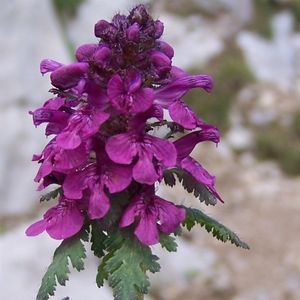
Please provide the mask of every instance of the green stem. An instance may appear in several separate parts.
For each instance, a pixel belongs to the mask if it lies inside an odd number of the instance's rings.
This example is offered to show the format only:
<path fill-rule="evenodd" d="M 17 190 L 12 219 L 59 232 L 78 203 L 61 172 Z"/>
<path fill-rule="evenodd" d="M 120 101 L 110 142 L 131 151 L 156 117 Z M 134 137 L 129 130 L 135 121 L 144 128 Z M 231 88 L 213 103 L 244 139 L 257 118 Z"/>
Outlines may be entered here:
<path fill-rule="evenodd" d="M 74 60 L 75 57 L 74 56 L 75 48 L 73 43 L 69 35 L 67 28 L 67 24 L 66 17 L 65 13 L 61 10 L 59 8 L 55 3 L 56 2 L 52 1 L 53 7 L 58 21 L 60 26 L 62 37 L 63 40 L 67 48 L 69 55 L 72 60 Z"/>

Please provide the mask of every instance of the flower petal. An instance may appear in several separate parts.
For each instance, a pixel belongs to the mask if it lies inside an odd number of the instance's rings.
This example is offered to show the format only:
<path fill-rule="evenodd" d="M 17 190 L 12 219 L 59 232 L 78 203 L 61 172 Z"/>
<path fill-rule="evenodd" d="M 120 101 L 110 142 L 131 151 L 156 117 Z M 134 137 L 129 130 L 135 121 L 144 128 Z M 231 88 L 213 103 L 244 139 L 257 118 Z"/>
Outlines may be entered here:
<path fill-rule="evenodd" d="M 100 184 L 95 184 L 92 188 L 92 190 L 89 203 L 88 212 L 90 219 L 99 219 L 105 216 L 108 211 L 110 207 L 110 204 L 109 199 L 101 187 Z"/>
<path fill-rule="evenodd" d="M 148 135 L 145 139 L 146 140 L 150 140 L 152 145 L 151 150 L 152 150 L 154 155 L 158 161 L 162 162 L 164 166 L 169 167 L 175 166 L 177 154 L 176 153 L 176 149 L 172 142 L 168 141 L 169 140 L 164 140 L 160 138 Z"/>
<path fill-rule="evenodd" d="M 89 60 L 95 52 L 97 50 L 98 46 L 97 44 L 84 44 L 80 46 L 79 46 L 76 51 L 75 55 L 77 60 L 80 62 L 85 62 Z"/>
<path fill-rule="evenodd" d="M 132 97 L 134 98 L 133 101 L 132 106 L 130 111 L 133 113 L 139 113 L 147 111 L 151 106 L 152 106 L 154 97 L 153 90 L 150 88 L 143 88 L 145 89 L 141 89 L 135 93 Z"/>
<path fill-rule="evenodd" d="M 77 206 L 76 202 L 70 202 L 65 201 L 64 206 L 52 212 L 52 215 L 46 230 L 51 237 L 58 240 L 65 239 L 70 237 L 74 235 L 81 230 L 84 222 L 84 217 L 81 212 Z"/>
<path fill-rule="evenodd" d="M 139 198 L 140 197 L 136 197 L 136 198 L 132 200 L 132 202 L 128 205 L 123 213 L 122 217 L 119 224 L 120 228 L 123 228 L 128 226 L 134 223 L 135 219 L 139 214 L 138 208 L 137 204 L 140 203 Z"/>
<path fill-rule="evenodd" d="M 52 72 L 51 76 L 51 80 L 52 84 L 56 87 L 64 90 L 65 89 L 71 88 L 77 85 L 87 72 L 88 70 L 88 65 L 87 63 L 83 63 L 79 62 L 81 63 L 75 63 L 63 66 L 59 68 Z"/>
<path fill-rule="evenodd" d="M 104 178 L 102 180 L 108 189 L 110 193 L 114 193 L 122 191 L 129 186 L 132 180 L 132 167 L 130 166 L 123 166 L 112 163 L 110 164 L 109 165 L 109 169 L 102 178 Z"/>
<path fill-rule="evenodd" d="M 201 88 L 209 92 L 212 90 L 213 84 L 213 80 L 211 76 L 207 75 L 189 75 L 185 76 L 179 77 L 167 85 L 160 88 L 155 91 L 155 99 L 165 101 L 179 99 L 187 93 L 190 89 L 195 88 Z"/>
<path fill-rule="evenodd" d="M 48 59 L 45 59 L 41 61 L 40 66 L 40 73 L 44 75 L 46 73 L 54 71 L 64 65 L 56 61 Z"/>
<path fill-rule="evenodd" d="M 159 229 L 163 232 L 169 234 L 175 232 L 175 231 L 183 220 L 185 219 L 186 212 L 183 208 L 179 208 L 171 202 L 165 200 L 159 197 L 155 197 L 155 204 L 158 208 L 159 213 L 159 219 L 161 223 L 160 222 Z"/>
<path fill-rule="evenodd" d="M 179 161 L 188 156 L 192 152 L 194 148 L 199 142 L 208 141 L 212 141 L 216 143 L 218 143 L 220 138 L 219 130 L 215 127 L 210 125 L 206 125 L 203 129 L 199 131 L 195 131 L 182 137 L 174 142 L 173 143 L 176 148 L 177 152 L 177 158 Z"/>
<path fill-rule="evenodd" d="M 83 196 L 83 192 L 87 187 L 87 183 L 86 179 L 88 178 L 88 174 L 87 170 L 83 170 L 85 171 L 80 171 L 75 173 L 71 173 L 67 175 L 63 183 L 63 187 L 64 195 L 69 199 L 81 199 Z"/>
<path fill-rule="evenodd" d="M 117 74 L 116 74 L 112 76 L 108 83 L 107 90 L 108 97 L 109 97 L 114 108 L 115 108 L 122 111 L 126 103 L 124 101 L 126 100 L 122 98 L 123 93 L 124 95 L 124 90 L 122 78 Z"/>
<path fill-rule="evenodd" d="M 157 181 L 159 176 L 156 171 L 153 164 L 152 159 L 152 154 L 146 151 L 141 151 L 139 154 L 139 159 L 133 168 L 133 178 L 138 182 L 144 184 L 149 184 L 149 185 L 153 184 Z"/>
<path fill-rule="evenodd" d="M 34 223 L 27 228 L 25 233 L 26 233 L 27 236 L 35 236 L 41 233 L 46 230 L 47 224 L 47 222 L 43 219 Z"/>
<path fill-rule="evenodd" d="M 180 100 L 176 100 L 170 104 L 169 109 L 170 116 L 174 122 L 175 122 L 182 126 L 186 129 L 193 129 L 197 127 L 198 123 L 196 114 L 185 104 Z"/>
<path fill-rule="evenodd" d="M 140 89 L 142 84 L 142 79 L 140 73 L 135 70 L 130 70 L 127 74 L 127 75 L 125 79 L 125 85 L 128 93 L 130 94 L 134 93 Z"/>
<path fill-rule="evenodd" d="M 190 157 L 187 157 L 181 161 L 181 168 L 185 170 L 191 174 L 197 181 L 205 185 L 212 194 L 222 202 L 223 202 L 222 198 L 220 196 L 217 192 L 215 188 L 215 176 L 210 175 L 207 170 L 202 167 L 200 163 L 197 162 L 197 161 Z"/>
<path fill-rule="evenodd" d="M 159 241 L 159 234 L 157 226 L 157 217 L 155 214 L 149 213 L 145 213 L 141 218 L 134 232 L 134 233 L 141 242 L 146 245 L 153 245 L 158 243 Z"/>
<path fill-rule="evenodd" d="M 64 149 L 74 149 L 78 147 L 81 143 L 81 139 L 77 132 L 75 131 L 66 131 L 61 133 L 57 136 L 56 141 L 58 146 Z"/>
<path fill-rule="evenodd" d="M 137 153 L 137 146 L 134 139 L 134 135 L 133 135 L 129 133 L 123 133 L 125 134 L 120 134 L 112 136 L 108 140 L 105 148 L 107 153 L 111 160 L 115 162 L 115 163 L 126 164 L 130 164 Z"/>

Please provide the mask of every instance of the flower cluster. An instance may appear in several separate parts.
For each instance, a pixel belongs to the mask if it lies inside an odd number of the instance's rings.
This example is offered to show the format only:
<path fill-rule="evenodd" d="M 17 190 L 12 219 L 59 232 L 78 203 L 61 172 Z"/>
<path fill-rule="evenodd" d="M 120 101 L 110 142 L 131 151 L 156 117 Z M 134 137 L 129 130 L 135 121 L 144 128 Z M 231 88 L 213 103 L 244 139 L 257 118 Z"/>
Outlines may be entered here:
<path fill-rule="evenodd" d="M 82 45 L 76 51 L 77 62 L 67 65 L 51 60 L 42 60 L 40 69 L 42 74 L 50 73 L 54 97 L 46 101 L 44 106 L 31 112 L 35 126 L 46 123 L 45 135 L 53 137 L 40 154 L 33 157 L 40 165 L 35 181 L 40 183 L 39 191 L 52 184 L 61 186 L 61 191 L 57 205 L 47 211 L 42 219 L 29 227 L 26 232 L 30 236 L 36 235 L 46 230 L 53 239 L 65 239 L 79 232 L 85 222 L 89 220 L 101 220 L 109 213 L 112 203 L 112 195 L 125 191 L 131 193 L 128 203 L 122 207 L 123 211 L 119 221 L 119 228 L 132 226 L 137 237 L 143 244 L 150 245 L 158 243 L 160 231 L 167 234 L 173 233 L 185 218 L 185 210 L 171 202 L 157 196 L 155 186 L 161 182 L 165 171 L 172 168 L 179 168 L 189 173 L 215 196 L 221 200 L 214 187 L 215 179 L 195 160 L 189 155 L 198 143 L 204 141 L 219 142 L 219 131 L 215 127 L 204 122 L 183 102 L 182 98 L 190 89 L 197 88 L 210 92 L 214 83 L 209 75 L 190 75 L 172 64 L 173 51 L 172 47 L 160 39 L 164 29 L 163 23 L 158 20 L 154 21 L 142 4 L 132 10 L 128 16 L 116 14 L 110 23 L 101 19 L 95 26 L 95 36 L 99 38 L 99 43 Z M 154 135 L 156 127 L 167 125 L 171 133 L 162 138 Z M 173 135 L 176 131 L 184 132 L 185 129 L 194 131 L 176 140 Z M 169 122 L 165 119 L 166 112 L 170 116 Z"/>

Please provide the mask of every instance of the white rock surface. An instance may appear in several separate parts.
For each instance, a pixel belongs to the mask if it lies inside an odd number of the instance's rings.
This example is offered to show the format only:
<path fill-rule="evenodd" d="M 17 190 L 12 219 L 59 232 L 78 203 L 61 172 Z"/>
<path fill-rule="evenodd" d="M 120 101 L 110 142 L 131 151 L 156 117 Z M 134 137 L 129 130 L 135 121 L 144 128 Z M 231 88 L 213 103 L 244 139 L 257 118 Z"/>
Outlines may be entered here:
<path fill-rule="evenodd" d="M 51 58 L 67 62 L 68 58 L 65 46 L 64 46 L 56 19 L 49 1 L 29 0 L 1 0 L 0 23 L 0 38 L 1 52 L 0 61 L 1 65 L 0 80 L 1 97 L 0 100 L 0 107 L 22 103 L 39 105 L 46 99 L 49 86 L 48 80 L 40 75 L 39 70 L 39 64 L 42 58 Z"/>
<path fill-rule="evenodd" d="M 181 19 L 183 18 L 168 14 L 164 14 L 160 17 L 163 21 L 165 26 L 164 39 L 172 45 L 175 51 L 175 55 L 173 61 L 176 66 L 183 68 L 198 67 L 205 64 L 212 58 L 222 52 L 224 46 L 221 38 L 213 26 L 205 26 L 205 21 L 199 17 L 195 18 Z"/>
<path fill-rule="evenodd" d="M 297 68 L 300 64 L 300 48 L 297 41 L 300 39 L 300 35 L 294 32 L 294 25 L 293 18 L 290 12 L 282 12 L 274 17 L 272 21 L 273 35 L 273 40 L 267 40 L 254 33 L 248 32 L 242 32 L 239 34 L 237 39 L 238 43 L 245 53 L 245 57 L 252 71 L 259 80 L 275 84 L 285 90 L 295 89 L 296 84 L 299 79 L 299 71 Z"/>
<path fill-rule="evenodd" d="M 37 164 L 30 161 L 33 153 L 39 153 L 43 143 L 46 143 L 42 130 L 36 130 L 32 124 L 31 118 L 28 113 L 29 108 L 24 106 L 19 107 L 8 106 L 1 110 L 0 115 L 0 126 L 1 130 L 0 149 L 0 181 L 1 205 L 0 216 L 8 214 L 20 214 L 30 210 L 33 203 L 37 201 L 38 194 L 36 192 L 37 185 L 33 181 L 37 168 Z"/>

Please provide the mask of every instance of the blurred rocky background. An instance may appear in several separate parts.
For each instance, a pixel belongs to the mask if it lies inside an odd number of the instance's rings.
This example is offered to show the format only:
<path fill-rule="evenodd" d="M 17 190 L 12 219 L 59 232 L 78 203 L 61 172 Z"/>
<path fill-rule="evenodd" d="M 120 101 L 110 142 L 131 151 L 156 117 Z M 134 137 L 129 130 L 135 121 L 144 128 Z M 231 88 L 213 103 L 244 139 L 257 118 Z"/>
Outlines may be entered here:
<path fill-rule="evenodd" d="M 177 253 L 171 254 L 155 247 L 161 258 L 162 272 L 152 278 L 152 288 L 148 299 L 163 300 L 300 300 L 300 218 L 300 0 L 153 0 L 148 2 L 154 16 L 161 19 L 165 25 L 164 38 L 175 47 L 174 63 L 192 73 L 209 73 L 215 77 L 215 90 L 210 96 L 198 91 L 189 93 L 185 99 L 203 119 L 220 127 L 223 139 L 217 149 L 211 145 L 202 145 L 193 153 L 217 178 L 217 187 L 226 202 L 215 207 L 201 207 L 205 211 L 230 227 L 251 245 L 251 250 L 247 251 L 216 241 L 201 227 L 183 235 Z M 93 24 L 101 18 L 109 18 L 116 12 L 126 12 L 140 1 L 120 0 L 0 0 L 1 7 L 0 14 L 0 124 L 1 128 L 0 151 L 0 298 L 7 300 L 33 300 L 42 276 L 58 243 L 45 235 L 32 239 L 24 236 L 25 227 L 39 217 L 44 209 L 38 202 L 39 197 L 33 179 L 38 166 L 30 161 L 32 153 L 38 153 L 46 143 L 42 128 L 35 129 L 27 112 L 42 104 L 48 98 L 49 80 L 39 75 L 39 61 L 45 57 L 65 62 L 72 61 L 72 49 L 82 43 L 93 41 Z M 54 300 L 69 296 L 70 300 L 97 299 L 108 300 L 112 299 L 109 288 L 97 289 L 95 282 L 97 260 L 89 259 L 85 272 L 73 273 L 67 287 L 59 287 Z M 196 206 L 201 205 L 179 186 L 174 189 L 161 188 L 165 198 Z"/>

